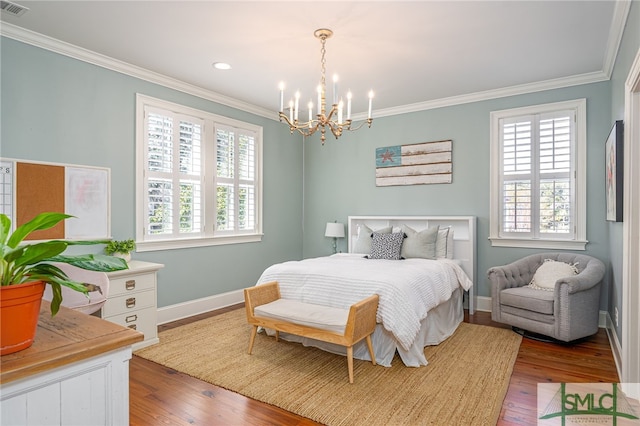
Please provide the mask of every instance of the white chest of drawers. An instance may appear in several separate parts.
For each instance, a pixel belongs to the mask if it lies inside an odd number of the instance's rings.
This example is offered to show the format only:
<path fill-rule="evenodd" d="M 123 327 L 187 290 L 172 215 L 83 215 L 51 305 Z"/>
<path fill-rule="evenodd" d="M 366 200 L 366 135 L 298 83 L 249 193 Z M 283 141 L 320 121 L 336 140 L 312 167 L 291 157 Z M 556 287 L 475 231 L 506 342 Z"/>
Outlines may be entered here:
<path fill-rule="evenodd" d="M 129 269 L 107 273 L 109 280 L 109 297 L 100 312 L 100 317 L 104 319 L 139 331 L 144 333 L 144 340 L 132 346 L 133 350 L 158 343 L 157 328 L 157 271 L 165 266 L 161 264 L 134 260 L 129 262 Z"/>

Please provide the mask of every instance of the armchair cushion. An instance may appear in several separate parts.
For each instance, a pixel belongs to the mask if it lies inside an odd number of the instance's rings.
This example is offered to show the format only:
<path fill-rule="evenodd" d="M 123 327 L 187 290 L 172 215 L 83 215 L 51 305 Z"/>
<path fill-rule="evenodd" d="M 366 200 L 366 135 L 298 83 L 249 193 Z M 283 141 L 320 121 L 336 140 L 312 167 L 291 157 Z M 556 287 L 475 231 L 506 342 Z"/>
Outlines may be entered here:
<path fill-rule="evenodd" d="M 538 312 L 542 314 L 553 315 L 554 296 L 553 292 L 543 291 L 539 291 L 529 287 L 517 287 L 503 290 L 500 297 L 502 305 L 510 306 L 522 309 Z"/>

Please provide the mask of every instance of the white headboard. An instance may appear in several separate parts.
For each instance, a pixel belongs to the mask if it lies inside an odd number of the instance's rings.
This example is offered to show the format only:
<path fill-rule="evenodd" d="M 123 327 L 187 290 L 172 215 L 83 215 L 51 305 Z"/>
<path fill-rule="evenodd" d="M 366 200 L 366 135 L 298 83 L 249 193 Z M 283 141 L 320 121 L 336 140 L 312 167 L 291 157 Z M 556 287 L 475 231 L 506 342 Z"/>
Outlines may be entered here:
<path fill-rule="evenodd" d="M 434 226 L 446 227 L 450 226 L 454 231 L 454 242 L 453 257 L 460 262 L 460 265 L 475 285 L 477 283 L 476 278 L 476 216 L 348 216 L 348 249 L 350 253 L 358 233 L 359 225 L 364 224 L 374 230 L 384 227 L 391 226 L 399 227 L 404 224 L 418 231 Z"/>

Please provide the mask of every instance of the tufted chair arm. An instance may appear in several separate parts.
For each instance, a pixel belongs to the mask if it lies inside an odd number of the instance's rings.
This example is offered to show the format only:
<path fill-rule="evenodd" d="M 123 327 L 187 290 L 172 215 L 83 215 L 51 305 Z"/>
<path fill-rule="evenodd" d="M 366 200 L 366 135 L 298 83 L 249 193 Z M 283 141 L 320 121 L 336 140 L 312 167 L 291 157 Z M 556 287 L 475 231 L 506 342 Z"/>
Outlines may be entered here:
<path fill-rule="evenodd" d="M 568 293 L 572 294 L 590 289 L 602 281 L 605 274 L 605 265 L 598 259 L 593 258 L 589 260 L 583 270 L 576 275 L 560 279 L 556 283 L 556 287 L 559 287 L 563 285 L 569 285 Z"/>
<path fill-rule="evenodd" d="M 530 283 L 539 265 L 538 263 L 532 263 L 526 258 L 524 258 L 507 265 L 491 267 L 487 273 L 489 279 L 494 289 L 500 291 L 507 288 L 519 287 L 527 285 Z"/>

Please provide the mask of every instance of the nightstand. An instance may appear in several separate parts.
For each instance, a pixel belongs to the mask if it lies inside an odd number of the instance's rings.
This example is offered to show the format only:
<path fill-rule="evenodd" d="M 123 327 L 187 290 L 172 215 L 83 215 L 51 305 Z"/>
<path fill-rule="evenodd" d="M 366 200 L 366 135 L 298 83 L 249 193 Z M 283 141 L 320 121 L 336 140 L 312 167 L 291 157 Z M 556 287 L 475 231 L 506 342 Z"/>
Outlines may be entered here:
<path fill-rule="evenodd" d="M 134 260 L 129 262 L 129 269 L 107 273 L 109 280 L 109 294 L 106 302 L 99 312 L 101 318 L 144 333 L 144 341 L 133 345 L 131 349 L 136 350 L 159 342 L 157 334 L 157 271 L 165 265 L 154 263 Z"/>

